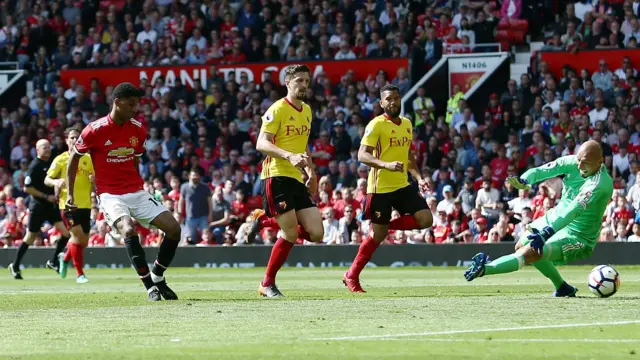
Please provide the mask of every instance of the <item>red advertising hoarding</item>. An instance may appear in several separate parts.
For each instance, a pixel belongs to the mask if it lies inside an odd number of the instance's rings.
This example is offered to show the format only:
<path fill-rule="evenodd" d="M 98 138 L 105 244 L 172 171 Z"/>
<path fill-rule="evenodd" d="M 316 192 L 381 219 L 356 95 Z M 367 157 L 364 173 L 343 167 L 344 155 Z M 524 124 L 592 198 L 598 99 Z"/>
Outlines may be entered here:
<path fill-rule="evenodd" d="M 592 50 L 580 51 L 575 54 L 568 52 L 540 52 L 540 59 L 548 64 L 551 72 L 560 79 L 562 76 L 562 69 L 565 65 L 569 65 L 579 72 L 583 69 L 588 69 L 591 74 L 598 70 L 599 61 L 603 59 L 607 61 L 610 71 L 620 68 L 622 60 L 625 56 L 630 57 L 632 62 L 632 66 L 637 69 L 640 68 L 640 50 L 634 49 L 621 49 L 619 50 Z"/>
<path fill-rule="evenodd" d="M 168 86 L 173 86 L 176 78 L 180 78 L 185 86 L 192 87 L 195 81 L 200 81 L 205 89 L 208 76 L 210 65 L 203 65 L 162 66 L 154 67 L 139 67 L 67 70 L 61 72 L 61 81 L 67 87 L 71 79 L 75 79 L 77 83 L 88 88 L 92 78 L 97 78 L 103 86 L 116 85 L 122 82 L 130 82 L 139 87 L 141 79 L 146 78 L 153 84 L 157 78 L 162 77 Z M 408 58 L 401 59 L 328 61 L 314 61 L 302 62 L 310 67 L 313 77 L 323 72 L 331 80 L 332 84 L 337 84 L 343 75 L 352 70 L 357 80 L 365 80 L 369 74 L 375 75 L 379 70 L 384 70 L 388 75 L 389 79 L 395 78 L 397 70 L 401 67 L 408 68 Z M 261 84 L 264 72 L 271 72 L 273 81 L 279 84 L 284 84 L 284 71 L 291 62 L 278 62 L 276 63 L 251 63 L 220 65 L 216 65 L 220 74 L 226 79 L 229 73 L 235 72 L 238 82 L 241 74 L 247 74 L 249 81 Z"/>

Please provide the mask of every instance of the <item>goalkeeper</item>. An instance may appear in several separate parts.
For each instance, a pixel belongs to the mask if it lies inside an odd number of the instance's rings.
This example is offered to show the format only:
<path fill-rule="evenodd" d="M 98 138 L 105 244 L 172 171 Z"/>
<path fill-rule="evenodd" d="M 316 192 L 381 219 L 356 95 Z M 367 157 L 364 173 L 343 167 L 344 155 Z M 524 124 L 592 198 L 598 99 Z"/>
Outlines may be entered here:
<path fill-rule="evenodd" d="M 596 141 L 587 141 L 581 146 L 577 156 L 565 156 L 539 167 L 526 171 L 520 178 L 512 177 L 506 180 L 518 189 L 531 189 L 530 185 L 558 176 L 563 177 L 563 188 L 561 200 L 555 207 L 529 225 L 527 229 L 516 245 L 514 253 L 489 262 L 486 254 L 480 252 L 472 258 L 473 264 L 465 273 L 466 280 L 471 281 L 478 277 L 507 273 L 517 271 L 526 264 L 531 264 L 545 276 L 551 280 L 556 289 L 554 297 L 574 297 L 578 289 L 565 282 L 554 265 L 560 265 L 590 256 L 599 236 L 603 215 L 613 193 L 613 182 L 603 164 L 602 147 Z"/>

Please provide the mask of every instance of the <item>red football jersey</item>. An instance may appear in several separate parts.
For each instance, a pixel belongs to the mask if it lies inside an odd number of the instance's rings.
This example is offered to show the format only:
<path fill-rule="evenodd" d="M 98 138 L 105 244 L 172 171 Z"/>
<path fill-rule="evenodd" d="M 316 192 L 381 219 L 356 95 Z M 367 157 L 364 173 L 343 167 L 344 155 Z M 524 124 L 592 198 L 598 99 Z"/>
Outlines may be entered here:
<path fill-rule="evenodd" d="M 90 153 L 95 171 L 97 194 L 108 193 L 114 195 L 133 193 L 143 189 L 143 181 L 133 159 L 142 155 L 145 150 L 145 143 L 147 132 L 139 121 L 132 119 L 126 122 L 122 126 L 118 125 L 108 115 L 91 123 L 85 127 L 75 145 L 75 151 L 80 154 Z"/>
<path fill-rule="evenodd" d="M 336 158 L 336 153 L 335 146 L 330 144 L 324 144 L 320 141 L 316 141 L 314 145 L 314 151 L 321 151 L 329 153 L 331 155 L 331 159 L 318 158 L 314 158 L 313 160 L 317 167 L 327 167 L 330 161 Z"/>

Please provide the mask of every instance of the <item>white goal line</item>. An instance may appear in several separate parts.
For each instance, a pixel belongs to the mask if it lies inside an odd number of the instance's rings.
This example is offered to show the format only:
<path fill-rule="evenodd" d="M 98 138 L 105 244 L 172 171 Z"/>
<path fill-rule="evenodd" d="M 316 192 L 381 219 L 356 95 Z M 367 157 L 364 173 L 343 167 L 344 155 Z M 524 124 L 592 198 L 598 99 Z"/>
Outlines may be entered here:
<path fill-rule="evenodd" d="M 627 321 L 606 322 L 588 323 L 565 324 L 547 325 L 539 325 L 515 327 L 493 328 L 445 331 L 429 332 L 375 335 L 347 336 L 322 338 L 312 339 L 315 340 L 334 341 L 349 340 L 364 340 L 391 339 L 405 337 L 431 336 L 438 335 L 468 334 L 494 332 L 515 331 L 529 330 L 546 329 L 574 328 L 581 327 L 604 326 L 624 325 L 635 324 L 640 324 L 640 320 L 629 320 Z"/>
<path fill-rule="evenodd" d="M 640 343 L 640 339 L 594 339 L 590 338 L 578 339 L 567 339 L 535 338 L 530 339 L 526 338 L 519 339 L 511 338 L 483 339 L 471 338 L 473 339 L 447 338 L 424 338 L 416 339 L 408 338 L 410 339 L 402 338 L 404 339 L 396 338 L 379 339 L 382 341 L 404 341 L 427 342 L 439 342 L 462 343 L 468 342 L 473 343 L 491 343 L 495 342 L 502 343 Z"/>

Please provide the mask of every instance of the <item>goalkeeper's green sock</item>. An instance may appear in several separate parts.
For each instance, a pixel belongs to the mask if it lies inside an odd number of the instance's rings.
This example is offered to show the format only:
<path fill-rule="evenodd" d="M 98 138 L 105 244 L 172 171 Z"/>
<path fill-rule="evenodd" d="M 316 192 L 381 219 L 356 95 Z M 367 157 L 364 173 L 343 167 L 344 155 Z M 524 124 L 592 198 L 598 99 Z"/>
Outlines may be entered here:
<path fill-rule="evenodd" d="M 557 291 L 564 282 L 562 277 L 556 268 L 551 261 L 546 260 L 542 261 L 543 260 L 533 263 L 532 265 L 546 277 L 551 280 Z"/>
<path fill-rule="evenodd" d="M 503 256 L 485 265 L 485 270 L 484 275 L 489 275 L 502 274 L 516 271 L 524 266 L 524 256 L 517 254 L 512 254 Z"/>

